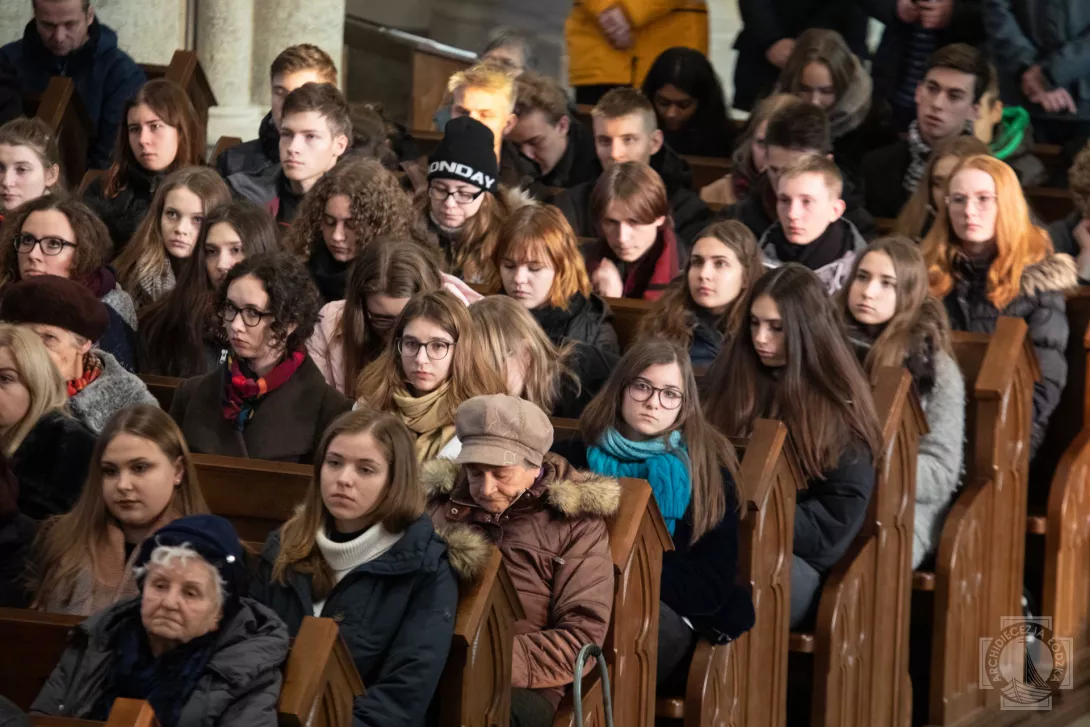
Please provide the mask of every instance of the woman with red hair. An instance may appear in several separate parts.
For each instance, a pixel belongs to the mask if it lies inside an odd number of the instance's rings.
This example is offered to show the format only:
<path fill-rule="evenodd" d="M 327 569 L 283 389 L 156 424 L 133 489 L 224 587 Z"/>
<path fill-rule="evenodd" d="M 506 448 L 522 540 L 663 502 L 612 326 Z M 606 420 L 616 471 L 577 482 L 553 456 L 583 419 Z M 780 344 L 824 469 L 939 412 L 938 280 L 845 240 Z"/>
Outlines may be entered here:
<path fill-rule="evenodd" d="M 1035 384 L 1031 450 L 1031 458 L 1044 436 L 1050 416 L 1058 403 L 1068 376 L 1065 353 L 1069 332 L 1063 292 L 1078 285 L 1074 261 L 1067 254 L 1056 254 L 1047 232 L 1033 223 L 1017 177 L 1008 165 L 992 156 L 977 155 L 962 159 L 950 176 L 945 204 L 921 246 L 928 264 L 931 293 L 944 301 L 953 330 L 993 333 L 999 315 L 1025 319 L 1043 377 Z"/>

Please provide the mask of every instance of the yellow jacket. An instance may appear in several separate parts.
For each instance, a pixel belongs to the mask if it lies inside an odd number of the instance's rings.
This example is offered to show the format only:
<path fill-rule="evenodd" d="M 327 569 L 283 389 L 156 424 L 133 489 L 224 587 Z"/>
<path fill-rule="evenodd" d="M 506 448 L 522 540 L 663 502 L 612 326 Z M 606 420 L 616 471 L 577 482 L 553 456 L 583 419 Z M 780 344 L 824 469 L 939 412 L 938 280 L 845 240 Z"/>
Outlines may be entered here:
<path fill-rule="evenodd" d="M 570 84 L 574 86 L 608 84 L 640 86 L 654 61 L 663 51 L 676 46 L 688 47 L 708 54 L 708 16 L 705 0 L 576 0 L 565 24 L 565 33 L 568 47 Z M 598 26 L 597 15 L 615 5 L 620 5 L 633 28 L 634 46 L 627 50 L 614 50 Z"/>

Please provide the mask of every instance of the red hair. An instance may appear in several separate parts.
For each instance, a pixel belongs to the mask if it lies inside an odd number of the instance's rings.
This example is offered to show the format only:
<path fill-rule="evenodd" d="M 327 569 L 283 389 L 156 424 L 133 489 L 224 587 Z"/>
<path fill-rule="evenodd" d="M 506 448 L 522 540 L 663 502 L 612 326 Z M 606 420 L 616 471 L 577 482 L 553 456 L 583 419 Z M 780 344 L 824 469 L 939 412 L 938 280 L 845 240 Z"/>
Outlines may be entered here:
<path fill-rule="evenodd" d="M 950 176 L 951 181 L 963 170 L 974 169 L 987 173 L 995 182 L 997 213 L 995 232 L 996 257 L 990 266 L 987 278 L 987 297 L 1001 311 L 1019 295 L 1023 269 L 1041 261 L 1053 251 L 1048 233 L 1033 223 L 1017 176 L 1007 164 L 991 156 L 975 155 L 961 160 Z M 941 300 L 953 287 L 952 269 L 954 260 L 960 249 L 960 243 L 950 222 L 948 205 L 940 212 L 931 230 L 921 243 L 928 269 L 930 292 Z"/>

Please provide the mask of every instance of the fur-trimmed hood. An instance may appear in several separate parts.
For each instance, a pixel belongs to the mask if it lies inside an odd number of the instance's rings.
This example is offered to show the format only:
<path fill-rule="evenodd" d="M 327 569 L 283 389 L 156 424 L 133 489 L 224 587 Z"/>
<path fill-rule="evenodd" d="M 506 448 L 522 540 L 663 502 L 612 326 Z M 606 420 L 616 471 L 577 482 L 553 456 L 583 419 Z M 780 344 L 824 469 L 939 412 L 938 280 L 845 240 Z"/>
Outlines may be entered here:
<path fill-rule="evenodd" d="M 505 542 L 509 540 L 508 532 L 517 533 L 519 539 L 541 541 L 546 552 L 550 549 L 543 541 L 553 540 L 553 532 L 571 529 L 580 520 L 609 518 L 618 511 L 621 485 L 617 479 L 577 470 L 560 456 L 549 453 L 544 460 L 545 476 L 500 517 L 490 516 L 471 502 L 461 466 L 449 460 L 434 460 L 424 463 L 421 472 L 421 485 L 427 497 L 437 533 L 446 541 L 451 565 L 461 578 L 471 580 L 480 572 L 493 548 L 486 525 L 498 525 L 503 528 Z"/>
<path fill-rule="evenodd" d="M 1020 287 L 1022 295 L 1034 295 L 1047 292 L 1062 292 L 1077 287 L 1078 283 L 1077 271 L 1075 261 L 1070 255 L 1063 253 L 1057 253 L 1050 255 L 1038 263 L 1028 266 L 1023 270 Z"/>

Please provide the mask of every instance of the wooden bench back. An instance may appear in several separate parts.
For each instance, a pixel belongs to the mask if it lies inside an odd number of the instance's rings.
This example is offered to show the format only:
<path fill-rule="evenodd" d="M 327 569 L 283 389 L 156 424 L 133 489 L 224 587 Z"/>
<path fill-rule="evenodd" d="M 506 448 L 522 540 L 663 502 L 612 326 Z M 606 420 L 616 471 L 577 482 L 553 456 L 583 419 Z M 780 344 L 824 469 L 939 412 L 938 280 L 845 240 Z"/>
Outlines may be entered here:
<path fill-rule="evenodd" d="M 609 298 L 605 300 L 613 312 L 613 325 L 617 333 L 621 351 L 623 352 L 636 341 L 641 319 L 655 306 L 653 302 L 640 299 L 616 298 Z"/>
<path fill-rule="evenodd" d="M 280 527 L 293 514 L 296 507 L 303 502 L 313 471 L 310 466 L 294 464 L 200 454 L 192 455 L 202 491 L 211 511 L 230 520 L 243 541 L 263 543 L 268 534 Z"/>
<path fill-rule="evenodd" d="M 75 190 L 79 185 L 86 170 L 88 152 L 95 130 L 71 78 L 56 76 L 50 78 L 44 94 L 24 94 L 22 100 L 26 116 L 34 116 L 45 122 L 57 140 L 61 157 L 62 170 L 69 188 Z"/>
<path fill-rule="evenodd" d="M 228 136 L 221 136 L 217 141 L 210 155 L 209 163 L 214 165 L 217 161 L 221 154 L 230 149 L 243 143 L 242 139 L 238 137 Z"/>
<path fill-rule="evenodd" d="M 175 82 L 185 89 L 194 107 L 202 130 L 207 130 L 208 112 L 210 107 L 217 105 L 217 101 L 195 51 L 179 49 L 174 52 L 169 65 L 141 64 L 148 81 L 163 78 Z"/>
<path fill-rule="evenodd" d="M 184 379 L 174 377 L 170 377 L 147 374 L 140 374 L 139 377 L 157 401 L 162 409 L 169 412 L 176 391 L 178 387 Z"/>

